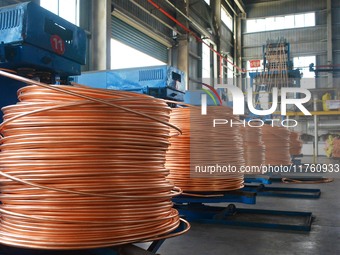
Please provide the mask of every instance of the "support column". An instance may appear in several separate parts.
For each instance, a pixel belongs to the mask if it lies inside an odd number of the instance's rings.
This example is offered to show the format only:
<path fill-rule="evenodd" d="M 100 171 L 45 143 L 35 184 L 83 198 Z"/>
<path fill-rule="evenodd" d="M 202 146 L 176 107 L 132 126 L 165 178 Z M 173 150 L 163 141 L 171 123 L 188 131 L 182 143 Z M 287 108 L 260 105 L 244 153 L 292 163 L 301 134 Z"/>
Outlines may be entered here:
<path fill-rule="evenodd" d="M 92 54 L 91 61 L 90 70 L 103 70 L 110 69 L 111 55 L 110 47 L 111 31 L 111 0 L 103 0 L 99 1 L 95 0 L 92 0 L 92 17 L 91 32 L 92 32 L 90 49 Z"/>
<path fill-rule="evenodd" d="M 177 63 L 178 69 L 179 69 L 185 73 L 186 77 L 186 81 L 187 87 L 186 89 L 190 89 L 189 86 L 189 47 L 188 36 L 186 35 L 184 35 L 179 38 L 178 47 L 178 58 Z"/>
<path fill-rule="evenodd" d="M 317 161 L 318 153 L 319 155 L 318 148 L 319 143 L 318 138 L 318 124 L 319 126 L 318 120 L 318 116 L 316 115 L 314 115 L 314 121 L 313 119 L 314 123 L 314 151 L 313 156 L 314 154 L 313 161 L 315 164 Z"/>
<path fill-rule="evenodd" d="M 312 116 L 314 117 L 313 122 L 314 120 L 314 142 L 313 161 L 315 164 L 319 153 L 318 150 L 319 141 L 318 138 L 318 116 L 316 115 Z M 317 95 L 314 95 L 313 100 L 313 105 L 314 111 L 315 111 L 319 110 L 317 109 L 318 99 Z"/>
<path fill-rule="evenodd" d="M 238 10 L 239 15 L 236 17 L 233 18 L 237 21 L 235 21 L 234 34 L 235 38 L 234 47 L 234 64 L 239 67 L 242 67 L 242 23 L 241 14 Z M 237 87 L 242 88 L 242 75 L 239 71 L 234 68 L 234 72 L 236 72 L 236 78 L 235 82 L 237 86 Z"/>
<path fill-rule="evenodd" d="M 183 35 L 178 37 L 178 50 L 177 67 L 185 73 L 186 77 L 186 89 L 190 89 L 189 82 L 189 36 L 186 32 L 181 29 L 181 32 L 183 32 Z M 179 9 L 185 14 L 189 17 L 189 1 L 177 1 L 178 3 L 179 4 L 175 6 Z M 182 15 L 178 15 L 177 18 L 179 21 L 187 27 L 189 27 L 189 23 L 188 22 Z M 176 28 L 179 29 L 181 28 Z"/>
<path fill-rule="evenodd" d="M 219 52 L 221 52 L 221 24 L 222 26 L 221 15 L 222 1 L 220 0 L 212 0 L 210 6 L 211 4 L 212 14 L 213 24 L 215 33 L 215 37 L 216 49 Z M 219 78 L 216 80 L 214 79 L 214 84 L 217 80 L 217 83 L 220 83 L 220 81 L 223 81 L 223 68 L 221 71 L 220 65 L 221 61 L 220 57 L 217 56 L 212 58 L 214 60 L 213 65 L 213 72 L 214 76 L 217 72 L 217 76 L 212 77 L 215 78 Z"/>
<path fill-rule="evenodd" d="M 332 33 L 332 0 L 327 0 L 327 63 L 328 65 L 332 65 L 333 63 L 333 52 Z M 330 72 L 328 74 L 328 86 L 326 87 L 333 87 L 333 74 L 334 73 Z"/>
<path fill-rule="evenodd" d="M 91 70 L 92 65 L 91 60 L 92 58 L 90 45 L 91 39 L 91 19 L 88 18 L 91 17 L 92 13 L 92 0 L 81 0 L 83 1 L 79 1 L 79 27 L 80 27 L 85 30 L 87 36 L 86 39 L 86 61 L 85 65 L 82 66 L 82 72 Z"/>

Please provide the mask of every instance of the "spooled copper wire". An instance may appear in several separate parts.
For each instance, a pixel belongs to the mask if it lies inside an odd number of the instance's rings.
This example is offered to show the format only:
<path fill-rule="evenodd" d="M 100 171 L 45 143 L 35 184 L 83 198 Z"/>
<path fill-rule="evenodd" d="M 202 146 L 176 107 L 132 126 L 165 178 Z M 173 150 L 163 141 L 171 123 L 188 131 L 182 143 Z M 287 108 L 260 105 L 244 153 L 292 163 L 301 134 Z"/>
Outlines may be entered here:
<path fill-rule="evenodd" d="M 302 149 L 303 143 L 300 137 L 300 133 L 293 131 L 291 131 L 290 134 L 290 155 L 297 156 L 295 155 L 300 155 Z"/>
<path fill-rule="evenodd" d="M 245 165 L 248 166 L 259 166 L 265 163 L 265 146 L 263 142 L 262 141 L 262 130 L 260 126 L 256 127 L 256 126 L 249 127 L 251 126 L 244 126 L 246 127 L 241 128 L 241 133 L 243 137 L 244 147 L 244 151 Z M 259 169 L 258 172 L 254 171 L 250 171 L 249 174 L 258 174 L 262 172 Z"/>
<path fill-rule="evenodd" d="M 169 119 L 170 109 L 164 101 L 147 96 L 126 92 L 64 86 L 53 86 L 56 90 L 52 90 L 44 83 L 44 88 L 36 86 L 27 86 L 18 91 L 19 104 L 3 107 L 4 121 L 0 127 L 1 134 L 0 173 L 1 190 L 0 199 L 2 203 L 0 208 L 1 216 L 0 243 L 8 245 L 27 248 L 52 249 L 75 249 L 111 246 L 148 240 L 154 240 L 176 235 L 170 233 L 179 226 L 180 219 L 176 210 L 172 208 L 171 198 L 181 191 L 167 180 L 168 171 L 165 167 L 165 155 L 169 145 L 170 129 Z"/>
<path fill-rule="evenodd" d="M 340 140 L 339 138 L 335 138 L 333 141 L 333 148 L 332 157 L 336 158 L 340 158 Z"/>
<path fill-rule="evenodd" d="M 265 147 L 265 164 L 270 165 L 287 165 L 291 164 L 290 153 L 290 132 L 287 128 L 283 127 L 273 126 L 269 125 L 265 125 L 261 128 L 263 133 L 262 139 L 264 143 Z"/>
<path fill-rule="evenodd" d="M 243 142 L 242 137 L 239 132 L 240 126 L 231 127 L 226 125 L 213 126 L 213 119 L 238 119 L 232 115 L 231 109 L 220 106 L 212 106 L 207 109 L 208 115 L 201 115 L 201 109 L 196 107 L 178 108 L 173 109 L 170 119 L 171 123 L 179 127 L 182 131 L 182 136 L 172 136 L 170 140 L 171 145 L 166 155 L 166 167 L 171 171 L 167 178 L 184 191 L 194 192 L 217 191 L 223 191 L 239 189 L 243 187 L 243 174 L 240 173 L 240 166 L 244 165 L 243 150 Z M 228 165 L 236 167 L 236 171 L 232 171 L 218 172 L 218 166 L 223 167 Z M 206 172 L 209 167 L 215 167 L 216 171 L 211 174 Z"/>

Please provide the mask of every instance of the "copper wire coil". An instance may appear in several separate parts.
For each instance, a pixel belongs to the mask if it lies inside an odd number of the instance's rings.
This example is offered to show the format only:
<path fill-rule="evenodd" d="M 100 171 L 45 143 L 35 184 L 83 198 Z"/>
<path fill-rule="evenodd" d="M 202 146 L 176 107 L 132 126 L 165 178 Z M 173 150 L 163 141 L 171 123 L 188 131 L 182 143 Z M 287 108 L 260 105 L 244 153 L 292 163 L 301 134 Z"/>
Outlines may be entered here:
<path fill-rule="evenodd" d="M 37 86 L 27 86 L 18 91 L 19 104 L 3 107 L 4 121 L 0 126 L 2 136 L 0 158 L 2 191 L 0 197 L 2 203 L 0 210 L 2 216 L 0 236 L 1 243 L 18 247 L 48 249 L 74 249 L 103 247 L 135 242 L 154 240 L 174 236 L 171 232 L 179 226 L 180 220 L 177 211 L 172 208 L 171 198 L 181 192 L 165 178 L 169 172 L 165 167 L 165 155 L 169 145 L 170 132 L 169 115 L 171 110 L 164 101 L 147 96 L 126 92 L 64 86 L 57 87 L 75 93 L 71 95 Z M 104 101 L 105 104 L 91 100 L 92 97 Z M 172 133 L 177 134 L 179 129 L 173 129 Z M 76 97 L 79 92 L 83 98 Z M 83 97 L 91 97 L 87 101 Z"/>
<path fill-rule="evenodd" d="M 290 132 L 287 128 L 267 125 L 265 125 L 261 128 L 263 133 L 262 139 L 265 146 L 265 164 L 269 165 L 287 165 L 291 164 L 290 151 Z"/>
<path fill-rule="evenodd" d="M 182 136 L 173 136 L 170 140 L 171 144 L 166 156 L 166 167 L 171 171 L 167 178 L 184 191 L 198 191 L 202 192 L 209 191 L 223 191 L 239 189 L 243 187 L 243 176 L 239 170 L 240 166 L 244 165 L 243 152 L 243 142 L 242 137 L 239 132 L 239 127 L 232 127 L 223 126 L 214 128 L 212 124 L 213 119 L 228 119 L 232 118 L 236 120 L 229 108 L 220 107 L 208 107 L 208 115 L 201 115 L 200 109 L 194 107 L 173 109 L 170 120 L 171 123 L 181 128 L 182 132 Z M 236 166 L 238 172 L 218 173 L 209 176 L 201 173 L 194 173 L 194 166 L 207 166 L 215 164 Z"/>
<path fill-rule="evenodd" d="M 262 141 L 262 131 L 261 127 L 251 127 L 247 126 L 240 129 L 243 137 L 244 147 L 244 151 L 245 165 L 248 166 L 259 166 L 265 163 L 265 146 L 263 142 Z M 249 172 L 249 174 L 257 174 L 262 173 L 259 171 L 257 172 Z"/>
<path fill-rule="evenodd" d="M 340 158 L 340 140 L 339 138 L 335 138 L 333 141 L 333 148 L 332 157 L 336 158 Z"/>
<path fill-rule="evenodd" d="M 291 131 L 290 134 L 290 155 L 297 156 L 295 155 L 300 155 L 301 153 L 302 148 L 303 144 L 302 139 L 301 141 L 300 134 L 297 132 Z"/>

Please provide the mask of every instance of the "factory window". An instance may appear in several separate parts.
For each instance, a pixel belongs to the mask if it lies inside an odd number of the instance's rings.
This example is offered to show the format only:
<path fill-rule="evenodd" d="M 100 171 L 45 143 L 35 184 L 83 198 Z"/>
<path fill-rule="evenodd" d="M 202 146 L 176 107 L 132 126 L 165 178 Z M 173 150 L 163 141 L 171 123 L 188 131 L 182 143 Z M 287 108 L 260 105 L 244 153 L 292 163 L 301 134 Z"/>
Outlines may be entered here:
<path fill-rule="evenodd" d="M 314 72 L 310 72 L 309 69 L 309 65 L 312 63 L 316 64 L 316 56 L 305 56 L 303 57 L 294 57 L 293 60 L 294 68 L 297 69 L 297 68 L 300 69 L 303 74 L 302 76 L 301 83 L 301 87 L 306 88 L 315 88 L 315 76 Z"/>
<path fill-rule="evenodd" d="M 79 7 L 78 0 L 40 0 L 40 5 L 44 8 L 54 13 L 68 21 L 74 24 L 78 25 L 79 23 Z"/>
<path fill-rule="evenodd" d="M 232 57 L 228 56 L 227 59 L 228 59 L 227 68 L 227 75 L 228 79 L 232 79 L 234 76 L 234 67 L 233 65 L 234 61 Z M 229 83 L 229 80 L 228 81 Z"/>
<path fill-rule="evenodd" d="M 203 0 L 209 5 L 210 5 L 210 0 Z"/>
<path fill-rule="evenodd" d="M 225 8 L 222 7 L 221 12 L 221 19 L 224 24 L 232 31 L 233 31 L 233 19 L 231 15 L 227 12 Z"/>
<path fill-rule="evenodd" d="M 154 58 L 137 50 L 122 43 L 116 40 L 112 39 L 111 40 L 111 69 L 129 68 L 136 67 L 154 66 L 159 65 L 164 65 L 167 64 Z"/>
<path fill-rule="evenodd" d="M 312 13 L 308 13 L 292 15 L 280 16 L 271 17 L 259 19 L 248 19 L 246 23 L 246 28 L 248 33 L 255 32 L 260 32 L 277 30 L 284 29 L 288 29 L 315 26 L 315 14 L 313 11 Z"/>
<path fill-rule="evenodd" d="M 210 79 L 211 77 L 211 51 L 209 47 L 207 45 L 203 44 L 202 45 L 202 78 L 205 79 Z M 205 40 L 203 41 L 209 45 L 209 44 L 208 40 Z"/>

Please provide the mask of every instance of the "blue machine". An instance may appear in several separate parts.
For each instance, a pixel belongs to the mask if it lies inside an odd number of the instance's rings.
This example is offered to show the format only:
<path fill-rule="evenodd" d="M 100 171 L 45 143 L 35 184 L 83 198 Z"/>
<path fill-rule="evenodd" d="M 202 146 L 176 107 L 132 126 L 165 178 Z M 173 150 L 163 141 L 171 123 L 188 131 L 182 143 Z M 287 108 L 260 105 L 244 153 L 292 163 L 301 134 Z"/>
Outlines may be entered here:
<path fill-rule="evenodd" d="M 14 70 L 20 75 L 53 84 L 57 82 L 67 84 L 69 76 L 75 75 L 79 75 L 81 70 L 81 65 L 85 64 L 86 48 L 86 38 L 84 30 L 78 27 L 37 5 L 33 3 L 29 2 L 0 8 L 0 68 Z M 0 77 L 0 107 L 17 103 L 17 90 L 25 84 L 4 77 Z"/>
<path fill-rule="evenodd" d="M 86 36 L 84 30 L 37 5 L 32 2 L 25 3 L 6 7 L 0 9 L 0 67 L 14 70 L 20 68 L 30 68 L 40 72 L 51 72 L 56 75 L 63 76 L 79 75 L 81 70 L 81 65 L 85 64 L 86 42 Z"/>
<path fill-rule="evenodd" d="M 129 91 L 146 94 L 159 98 L 167 99 L 181 102 L 184 100 L 185 86 L 185 74 L 178 69 L 167 65 L 163 65 L 161 66 L 157 66 L 137 68 L 131 68 L 114 70 L 90 72 L 86 72 L 79 76 L 74 78 L 75 82 L 97 88 L 101 88 L 119 90 Z"/>
<path fill-rule="evenodd" d="M 282 211 L 274 210 L 250 209 L 237 208 L 234 204 L 230 204 L 227 206 L 212 206 L 212 204 L 236 202 L 238 203 L 251 204 L 255 204 L 256 202 L 257 191 L 249 187 L 245 187 L 244 189 L 235 191 L 221 192 L 215 192 L 195 193 L 195 196 L 185 195 L 173 198 L 174 206 L 182 216 L 183 214 L 187 220 L 196 222 L 214 224 L 219 224 L 244 227 L 249 227 L 286 230 L 303 231 L 310 231 L 313 218 L 311 212 Z"/>

